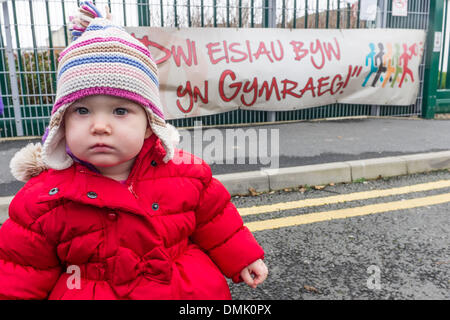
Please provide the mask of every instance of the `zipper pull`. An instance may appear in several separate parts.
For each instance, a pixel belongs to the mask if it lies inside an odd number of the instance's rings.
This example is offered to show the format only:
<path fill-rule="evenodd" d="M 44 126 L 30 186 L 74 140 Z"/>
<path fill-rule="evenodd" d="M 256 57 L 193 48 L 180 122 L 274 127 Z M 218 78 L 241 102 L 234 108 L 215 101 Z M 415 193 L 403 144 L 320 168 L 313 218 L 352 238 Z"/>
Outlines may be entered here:
<path fill-rule="evenodd" d="M 136 199 L 140 199 L 139 198 L 136 193 L 135 193 L 133 189 L 133 185 L 131 183 L 129 187 L 128 188 L 128 189 L 133 195 Z"/>

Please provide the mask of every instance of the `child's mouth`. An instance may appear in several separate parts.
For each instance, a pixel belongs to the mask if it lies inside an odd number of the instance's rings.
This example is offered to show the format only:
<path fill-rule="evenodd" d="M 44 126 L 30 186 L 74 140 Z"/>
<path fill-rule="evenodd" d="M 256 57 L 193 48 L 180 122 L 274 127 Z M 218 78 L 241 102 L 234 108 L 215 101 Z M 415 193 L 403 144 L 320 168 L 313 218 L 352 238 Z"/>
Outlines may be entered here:
<path fill-rule="evenodd" d="M 90 148 L 91 151 L 98 152 L 109 152 L 113 150 L 113 148 L 108 145 L 98 143 L 100 144 L 96 144 L 91 147 Z"/>

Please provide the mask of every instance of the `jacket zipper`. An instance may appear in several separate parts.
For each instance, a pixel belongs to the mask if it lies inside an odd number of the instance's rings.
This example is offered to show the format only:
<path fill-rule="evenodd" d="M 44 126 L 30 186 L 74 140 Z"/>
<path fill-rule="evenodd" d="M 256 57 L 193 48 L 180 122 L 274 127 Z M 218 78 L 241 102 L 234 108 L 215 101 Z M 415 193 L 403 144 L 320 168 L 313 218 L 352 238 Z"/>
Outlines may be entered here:
<path fill-rule="evenodd" d="M 138 195 L 134 192 L 133 185 L 136 179 L 135 178 L 137 172 L 139 172 L 143 164 L 143 158 L 145 158 L 145 155 L 141 157 L 138 156 L 137 162 L 136 164 L 135 162 L 132 170 L 126 182 L 129 183 L 128 189 L 131 194 L 137 199 L 139 199 Z M 146 154 L 153 153 L 153 151 L 155 147 L 156 141 L 155 141 L 153 145 L 151 147 L 146 153 Z"/>
<path fill-rule="evenodd" d="M 137 199 L 139 199 L 138 195 L 134 192 L 133 186 L 133 182 L 131 182 L 131 183 L 128 188 L 128 189 L 133 196 Z"/>

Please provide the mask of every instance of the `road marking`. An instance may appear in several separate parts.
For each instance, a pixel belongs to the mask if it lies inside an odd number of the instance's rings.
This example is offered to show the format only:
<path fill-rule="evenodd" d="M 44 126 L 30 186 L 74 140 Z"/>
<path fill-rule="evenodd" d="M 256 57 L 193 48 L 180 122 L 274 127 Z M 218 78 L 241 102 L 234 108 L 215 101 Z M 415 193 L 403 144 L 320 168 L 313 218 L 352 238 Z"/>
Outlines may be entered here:
<path fill-rule="evenodd" d="M 275 229 L 279 228 L 332 220 L 366 215 L 391 211 L 402 210 L 450 202 L 450 193 L 447 193 L 438 195 L 412 199 L 370 205 L 329 211 L 306 214 L 273 219 L 251 222 L 245 224 L 252 232 L 270 229 Z"/>
<path fill-rule="evenodd" d="M 450 187 L 450 180 L 440 180 L 440 181 L 407 186 L 389 189 L 375 190 L 345 194 L 334 196 L 309 199 L 265 205 L 242 208 L 238 208 L 240 215 L 243 216 L 259 214 L 293 209 L 339 203 L 351 201 L 368 199 L 402 194 L 432 190 Z"/>

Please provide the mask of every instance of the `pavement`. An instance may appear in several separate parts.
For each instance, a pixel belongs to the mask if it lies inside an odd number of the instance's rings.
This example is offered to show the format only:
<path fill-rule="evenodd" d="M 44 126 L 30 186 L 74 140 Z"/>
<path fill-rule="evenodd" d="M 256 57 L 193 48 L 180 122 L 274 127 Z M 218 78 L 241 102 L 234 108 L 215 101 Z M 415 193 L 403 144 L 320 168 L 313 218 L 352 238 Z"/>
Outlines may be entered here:
<path fill-rule="evenodd" d="M 252 194 L 302 186 L 312 186 L 373 179 L 450 169 L 450 116 L 443 115 L 432 119 L 388 117 L 379 118 L 365 117 L 346 119 L 342 118 L 259 125 L 255 126 L 229 126 L 210 128 L 206 127 L 180 130 L 182 138 L 179 146 L 203 158 L 210 164 L 214 176 L 222 182 L 232 195 Z M 9 172 L 9 161 L 15 153 L 30 142 L 40 142 L 39 137 L 14 139 L 0 139 L 0 162 L 5 165 L 0 166 L 0 225 L 7 217 L 7 208 L 13 196 L 24 184 L 15 180 Z"/>

